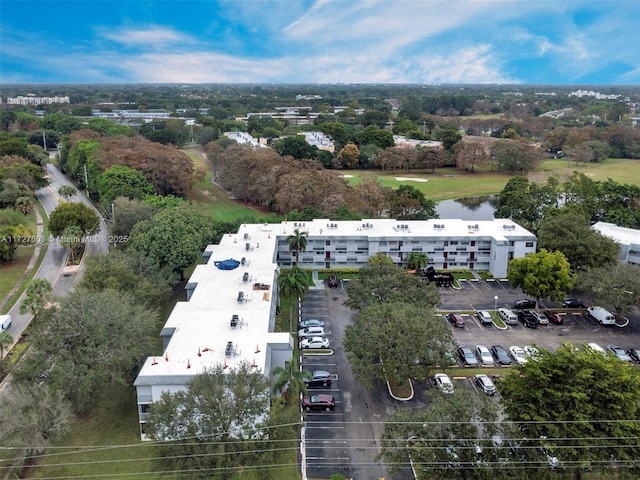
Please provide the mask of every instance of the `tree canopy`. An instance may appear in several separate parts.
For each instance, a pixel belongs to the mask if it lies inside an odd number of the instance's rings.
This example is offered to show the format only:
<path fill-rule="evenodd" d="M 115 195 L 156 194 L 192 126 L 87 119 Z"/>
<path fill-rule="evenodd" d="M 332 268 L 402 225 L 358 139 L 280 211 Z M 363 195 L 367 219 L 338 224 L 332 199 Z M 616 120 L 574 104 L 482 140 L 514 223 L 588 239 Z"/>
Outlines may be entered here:
<path fill-rule="evenodd" d="M 622 466 L 636 463 L 640 450 L 637 440 L 640 435 L 640 371 L 632 365 L 622 361 L 613 355 L 600 353 L 587 347 L 579 349 L 570 344 L 564 344 L 554 352 L 543 349 L 536 359 L 509 371 L 499 385 L 503 405 L 507 417 L 518 425 L 523 435 L 533 444 L 539 444 L 541 437 L 547 437 L 550 451 L 562 462 L 580 467 L 584 465 L 607 466 L 613 458 Z"/>
<path fill-rule="evenodd" d="M 575 280 L 570 271 L 570 266 L 564 254 L 558 251 L 550 252 L 541 248 L 539 252 L 519 258 L 514 258 L 509 262 L 507 276 L 512 287 L 521 287 L 523 292 L 534 297 L 539 301 L 542 297 L 555 301 L 562 300 L 573 287 Z"/>
<path fill-rule="evenodd" d="M 150 407 L 146 433 L 152 439 L 164 442 L 159 445 L 159 455 L 157 461 L 162 470 L 202 472 L 197 478 L 211 478 L 211 468 L 220 473 L 215 478 L 232 479 L 246 465 L 258 464 L 262 456 L 260 450 L 265 449 L 257 441 L 267 437 L 267 425 L 269 406 L 269 382 L 262 373 L 257 372 L 246 361 L 233 370 L 226 372 L 221 365 L 206 369 L 188 382 L 186 390 L 173 393 L 163 392 L 160 399 Z"/>
<path fill-rule="evenodd" d="M 78 227 L 83 235 L 89 235 L 95 233 L 100 227 L 98 215 L 89 207 L 82 203 L 78 202 L 67 202 L 57 206 L 51 214 L 49 220 L 49 227 L 51 234 L 57 237 L 62 235 L 67 227 Z"/>
<path fill-rule="evenodd" d="M 624 262 L 617 262 L 612 265 L 605 265 L 580 271 L 577 276 L 575 290 L 586 295 L 599 305 L 612 306 L 620 315 L 632 311 L 634 306 L 640 308 L 640 267 Z"/>
<path fill-rule="evenodd" d="M 140 251 L 160 265 L 167 267 L 182 277 L 185 269 L 195 264 L 201 257 L 202 251 L 212 239 L 213 231 L 210 220 L 204 215 L 192 207 L 186 206 L 180 206 L 160 211 L 150 219 L 137 223 L 132 230 L 129 243 L 129 247 Z"/>
<path fill-rule="evenodd" d="M 569 262 L 573 272 L 606 265 L 613 265 L 617 262 L 619 248 L 615 241 L 602 235 L 590 227 L 588 221 L 580 211 L 572 208 L 566 208 L 558 211 L 554 214 L 548 215 L 541 221 L 538 233 L 538 247 L 553 251 L 559 251 L 563 253 Z"/>
<path fill-rule="evenodd" d="M 97 399 L 111 383 L 130 384 L 134 377 L 134 372 L 139 362 L 151 352 L 155 338 L 154 330 L 157 323 L 157 314 L 147 309 L 125 292 L 106 290 L 99 292 L 89 292 L 83 289 L 77 289 L 59 300 L 60 308 L 47 310 L 46 323 L 32 335 L 33 347 L 29 362 L 20 362 L 13 371 L 14 381 L 18 383 L 32 383 L 43 378 L 45 383 L 55 390 L 64 391 L 77 413 L 88 412 L 93 408 Z"/>

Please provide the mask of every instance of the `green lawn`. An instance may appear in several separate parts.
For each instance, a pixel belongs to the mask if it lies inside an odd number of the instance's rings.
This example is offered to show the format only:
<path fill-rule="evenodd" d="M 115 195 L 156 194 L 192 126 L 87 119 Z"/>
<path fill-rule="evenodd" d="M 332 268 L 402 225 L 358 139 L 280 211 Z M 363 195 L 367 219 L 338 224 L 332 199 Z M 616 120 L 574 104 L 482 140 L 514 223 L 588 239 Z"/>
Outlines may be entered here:
<path fill-rule="evenodd" d="M 433 174 L 428 171 L 413 171 L 409 173 L 399 170 L 394 172 L 378 170 L 345 170 L 338 172 L 347 178 L 350 184 L 357 185 L 363 175 L 373 175 L 385 186 L 396 188 L 402 185 L 411 185 L 418 189 L 428 198 L 435 201 L 439 201 L 464 197 L 494 194 L 498 194 L 512 176 L 504 174 L 481 170 L 475 173 L 463 172 L 454 168 L 442 168 L 437 170 Z M 556 175 L 561 178 L 567 178 L 575 171 L 583 173 L 594 180 L 600 181 L 609 178 L 621 183 L 628 183 L 640 185 L 640 160 L 618 159 L 609 159 L 604 162 L 585 166 L 567 165 L 567 161 L 562 159 L 550 159 L 542 163 L 536 171 L 528 175 L 530 180 L 540 182 L 552 175 Z M 398 178 L 411 178 L 417 180 L 398 180 Z"/>
<path fill-rule="evenodd" d="M 238 219 L 254 219 L 258 222 L 261 217 L 268 215 L 269 212 L 264 211 L 252 205 L 244 205 L 237 201 L 230 199 L 228 193 L 218 186 L 212 183 L 210 179 L 211 172 L 210 168 L 196 151 L 190 150 L 182 151 L 189 156 L 192 160 L 196 169 L 204 169 L 208 172 L 207 177 L 204 181 L 195 184 L 188 198 L 194 205 L 205 213 L 210 214 L 213 219 L 221 221 L 234 221 Z"/>

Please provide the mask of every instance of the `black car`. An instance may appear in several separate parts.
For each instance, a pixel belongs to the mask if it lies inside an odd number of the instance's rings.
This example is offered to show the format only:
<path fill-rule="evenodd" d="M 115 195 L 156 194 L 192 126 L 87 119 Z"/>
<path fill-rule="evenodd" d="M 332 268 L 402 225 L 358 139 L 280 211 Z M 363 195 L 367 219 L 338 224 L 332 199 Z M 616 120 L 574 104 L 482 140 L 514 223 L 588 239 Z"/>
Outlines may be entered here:
<path fill-rule="evenodd" d="M 331 374 L 327 371 L 318 370 L 313 372 L 311 378 L 305 378 L 304 381 L 305 385 L 309 388 L 318 387 L 330 387 L 332 380 Z"/>
<path fill-rule="evenodd" d="M 536 308 L 536 303 L 534 300 L 526 299 L 519 299 L 521 300 L 516 300 L 513 305 L 514 310 L 515 309 L 532 309 Z"/>
<path fill-rule="evenodd" d="M 502 346 L 498 345 L 494 345 L 489 349 L 496 360 L 500 365 L 511 365 L 512 361 L 508 353 Z"/>
<path fill-rule="evenodd" d="M 578 299 L 572 298 L 567 298 L 569 299 L 565 299 L 562 305 L 565 308 L 587 308 L 588 305 L 584 302 Z"/>
<path fill-rule="evenodd" d="M 338 278 L 334 275 L 332 275 L 328 277 L 328 286 L 331 288 L 336 288 L 339 286 L 339 282 Z"/>
<path fill-rule="evenodd" d="M 517 313 L 518 319 L 523 323 L 525 327 L 530 328 L 538 328 L 539 323 L 538 318 L 533 315 L 530 311 L 522 310 L 518 310 Z"/>
<path fill-rule="evenodd" d="M 640 349 L 636 348 L 632 348 L 628 350 L 627 349 L 627 354 L 633 359 L 637 362 L 640 363 Z"/>

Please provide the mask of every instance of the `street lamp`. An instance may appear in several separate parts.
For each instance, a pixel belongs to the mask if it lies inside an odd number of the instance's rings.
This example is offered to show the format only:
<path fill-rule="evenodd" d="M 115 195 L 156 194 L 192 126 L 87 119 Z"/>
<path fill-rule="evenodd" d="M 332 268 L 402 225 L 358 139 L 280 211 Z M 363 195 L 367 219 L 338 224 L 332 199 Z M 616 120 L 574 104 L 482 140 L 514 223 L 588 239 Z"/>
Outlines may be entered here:
<path fill-rule="evenodd" d="M 494 296 L 494 311 L 497 311 L 497 306 L 498 296 L 496 296 L 498 295 Z"/>

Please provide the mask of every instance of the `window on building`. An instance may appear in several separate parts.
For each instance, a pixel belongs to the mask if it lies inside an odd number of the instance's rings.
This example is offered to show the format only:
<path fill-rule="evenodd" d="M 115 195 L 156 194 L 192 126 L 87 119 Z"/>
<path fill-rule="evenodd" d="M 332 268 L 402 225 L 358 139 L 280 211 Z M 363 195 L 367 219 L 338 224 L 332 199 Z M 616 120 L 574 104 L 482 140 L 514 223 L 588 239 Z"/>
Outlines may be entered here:
<path fill-rule="evenodd" d="M 533 248 L 534 244 L 534 242 L 526 242 L 526 247 L 529 248 Z"/>

